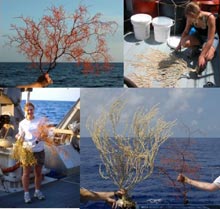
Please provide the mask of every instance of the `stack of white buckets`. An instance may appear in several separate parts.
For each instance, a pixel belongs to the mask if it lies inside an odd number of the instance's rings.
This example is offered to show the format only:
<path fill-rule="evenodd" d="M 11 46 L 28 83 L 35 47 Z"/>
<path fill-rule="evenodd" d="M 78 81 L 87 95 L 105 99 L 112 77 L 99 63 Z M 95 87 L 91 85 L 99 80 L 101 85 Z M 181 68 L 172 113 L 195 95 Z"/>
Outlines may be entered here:
<path fill-rule="evenodd" d="M 150 36 L 150 26 L 151 22 L 154 28 L 154 35 L 155 41 L 160 42 L 166 42 L 167 40 L 170 36 L 170 28 L 174 25 L 174 21 L 171 19 L 167 17 L 161 16 L 153 18 L 153 21 L 151 16 L 147 14 L 136 14 L 132 16 L 131 15 L 131 20 L 134 30 L 135 38 L 138 40 L 145 40 L 149 38 Z"/>

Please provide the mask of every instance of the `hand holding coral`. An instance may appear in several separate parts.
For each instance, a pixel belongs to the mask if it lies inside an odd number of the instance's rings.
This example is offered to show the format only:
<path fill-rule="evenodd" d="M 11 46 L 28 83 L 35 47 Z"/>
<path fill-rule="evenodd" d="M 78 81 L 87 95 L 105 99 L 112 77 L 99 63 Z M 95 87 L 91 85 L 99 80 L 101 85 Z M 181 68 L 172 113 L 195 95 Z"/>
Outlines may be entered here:
<path fill-rule="evenodd" d="M 186 181 L 186 177 L 182 174 L 179 174 L 177 178 L 177 181 L 183 183 L 187 182 Z"/>

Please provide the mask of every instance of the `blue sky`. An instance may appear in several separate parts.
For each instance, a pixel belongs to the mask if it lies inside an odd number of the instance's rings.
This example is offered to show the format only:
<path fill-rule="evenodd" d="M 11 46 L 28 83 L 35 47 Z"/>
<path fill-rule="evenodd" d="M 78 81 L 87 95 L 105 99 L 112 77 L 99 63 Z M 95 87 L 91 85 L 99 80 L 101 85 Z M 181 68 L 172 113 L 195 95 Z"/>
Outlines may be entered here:
<path fill-rule="evenodd" d="M 123 1 L 117 0 L 110 0 L 112 1 L 104 0 L 67 0 L 5 0 L 1 0 L 0 3 L 0 62 L 12 62 L 25 61 L 24 56 L 18 53 L 16 48 L 5 48 L 4 44 L 6 40 L 4 35 L 8 35 L 12 33 L 10 29 L 10 24 L 17 24 L 22 23 L 18 19 L 14 18 L 22 15 L 31 17 L 37 20 L 44 14 L 46 9 L 52 5 L 57 5 L 55 6 L 63 5 L 68 13 L 72 13 L 76 9 L 80 2 L 81 2 L 89 7 L 89 11 L 91 15 L 98 13 L 103 13 L 102 19 L 105 20 L 111 21 L 113 20 L 117 22 L 119 26 L 117 32 L 112 36 L 111 34 L 107 39 L 108 43 L 108 47 L 113 58 L 113 62 L 121 62 L 123 59 Z"/>
<path fill-rule="evenodd" d="M 34 91 L 30 92 L 30 100 L 41 100 L 66 101 L 77 101 L 77 100 L 80 96 L 80 89 L 78 88 L 33 88 L 33 90 Z M 27 92 L 22 92 L 22 100 L 26 100 L 27 98 Z"/>
<path fill-rule="evenodd" d="M 183 127 L 182 123 L 186 124 L 192 131 L 196 130 L 200 130 L 202 133 L 197 132 L 191 136 L 196 137 L 220 137 L 220 111 L 219 107 L 220 101 L 220 93 L 219 89 L 210 88 L 204 89 L 168 89 L 164 88 L 150 89 L 118 89 L 81 89 L 81 136 L 87 136 L 89 135 L 84 125 L 89 115 L 94 117 L 98 115 L 102 109 L 110 104 L 114 99 L 122 95 L 122 99 L 127 99 L 127 105 L 124 114 L 122 118 L 126 118 L 129 115 L 133 114 L 137 107 L 143 107 L 147 110 L 157 103 L 161 114 L 167 121 L 177 120 L 177 124 L 173 130 L 173 136 L 181 137 L 188 135 L 187 131 Z"/>

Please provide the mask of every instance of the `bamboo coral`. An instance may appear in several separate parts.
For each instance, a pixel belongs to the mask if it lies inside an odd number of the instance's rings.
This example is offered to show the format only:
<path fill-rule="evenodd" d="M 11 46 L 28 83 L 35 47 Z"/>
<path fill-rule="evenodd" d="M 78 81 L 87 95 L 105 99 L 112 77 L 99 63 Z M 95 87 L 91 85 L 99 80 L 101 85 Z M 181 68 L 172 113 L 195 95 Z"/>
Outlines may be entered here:
<path fill-rule="evenodd" d="M 21 138 L 19 138 L 13 146 L 13 151 L 11 155 L 12 158 L 20 162 L 22 166 L 31 166 L 36 164 L 37 162 L 31 149 L 32 148 L 25 147 L 24 149 L 23 144 L 23 139 Z"/>
<path fill-rule="evenodd" d="M 144 109 L 137 109 L 133 116 L 132 122 L 128 121 L 122 123 L 121 119 L 122 113 L 125 108 L 125 102 L 119 99 L 112 103 L 109 111 L 105 110 L 101 113 L 99 117 L 94 120 L 88 118 L 87 127 L 91 135 L 92 139 L 100 154 L 101 159 L 105 169 L 100 165 L 100 174 L 102 178 L 110 178 L 116 186 L 129 192 L 140 182 L 148 178 L 152 174 L 154 167 L 154 161 L 159 149 L 160 145 L 168 139 L 171 135 L 171 128 L 175 125 L 175 121 L 167 122 L 160 117 L 157 117 L 159 110 L 157 106 L 152 107 L 147 113 Z M 122 128 L 122 132 L 118 130 Z"/>
<path fill-rule="evenodd" d="M 187 62 L 173 53 L 167 54 L 159 50 L 151 49 L 150 48 L 150 52 L 146 54 L 140 54 L 135 56 L 135 60 L 127 61 L 129 67 L 135 68 L 135 71 L 128 75 L 128 78 L 132 80 L 139 87 L 147 87 L 147 88 L 155 86 L 166 87 L 177 87 L 177 82 L 181 77 L 181 76 L 186 74 L 190 72 L 196 71 L 188 66 L 187 67 Z"/>

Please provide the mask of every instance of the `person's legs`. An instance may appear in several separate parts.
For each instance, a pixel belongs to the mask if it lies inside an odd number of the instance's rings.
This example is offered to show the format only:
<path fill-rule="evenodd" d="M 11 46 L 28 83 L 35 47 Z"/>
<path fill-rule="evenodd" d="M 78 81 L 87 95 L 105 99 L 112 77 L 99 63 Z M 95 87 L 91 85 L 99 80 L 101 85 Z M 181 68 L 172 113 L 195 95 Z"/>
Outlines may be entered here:
<path fill-rule="evenodd" d="M 24 190 L 24 199 L 25 203 L 30 203 L 31 201 L 30 195 L 29 192 L 29 180 L 30 176 L 31 168 L 30 166 L 24 166 L 23 169 L 22 182 Z"/>
<path fill-rule="evenodd" d="M 191 48 L 195 47 L 200 46 L 201 43 L 197 37 L 192 35 L 188 35 L 182 39 L 181 44 L 183 47 L 187 48 Z"/>
<path fill-rule="evenodd" d="M 45 152 L 43 151 L 35 153 L 34 154 L 34 155 L 37 161 L 37 166 L 36 164 L 34 168 L 35 180 L 35 190 L 34 197 L 35 197 L 41 200 L 45 199 L 45 197 L 41 191 L 40 190 L 42 178 L 42 169 L 44 162 L 45 156 Z"/>
<path fill-rule="evenodd" d="M 23 169 L 22 182 L 24 190 L 24 192 L 28 192 L 29 190 L 29 180 L 31 169 L 31 167 L 29 166 L 23 166 Z"/>
<path fill-rule="evenodd" d="M 44 200 L 45 198 L 45 197 L 41 191 L 40 191 L 42 176 L 42 165 L 36 165 L 34 169 L 35 177 L 35 190 L 34 197 L 38 198 L 40 200 Z"/>
<path fill-rule="evenodd" d="M 219 39 L 218 34 L 215 34 L 215 35 L 212 46 L 211 47 L 206 53 L 204 56 L 200 57 L 199 57 L 198 61 L 198 65 L 197 72 L 198 74 L 202 74 L 201 73 L 206 67 L 207 63 L 213 59 L 215 55 L 216 49 L 219 43 Z M 203 43 L 203 49 L 206 45 L 207 41 L 207 36 L 201 36 L 201 43 Z"/>
<path fill-rule="evenodd" d="M 40 190 L 41 183 L 42 177 L 42 166 L 41 165 L 37 165 L 34 167 L 35 181 L 35 188 L 36 190 Z"/>
<path fill-rule="evenodd" d="M 206 54 L 205 57 L 206 61 L 210 61 L 214 58 L 216 50 L 219 44 L 219 37 L 217 33 L 216 33 L 214 38 L 212 46 Z M 204 41 L 202 42 L 204 42 L 203 46 L 204 48 L 207 40 L 207 37 L 202 37 Z"/>
<path fill-rule="evenodd" d="M 192 58 L 200 54 L 201 52 L 199 48 L 201 45 L 201 43 L 198 37 L 193 35 L 190 35 L 186 36 L 186 37 L 182 39 L 182 41 L 181 45 L 186 48 L 189 48 L 189 50 L 187 50 L 186 54 L 188 58 Z"/>

